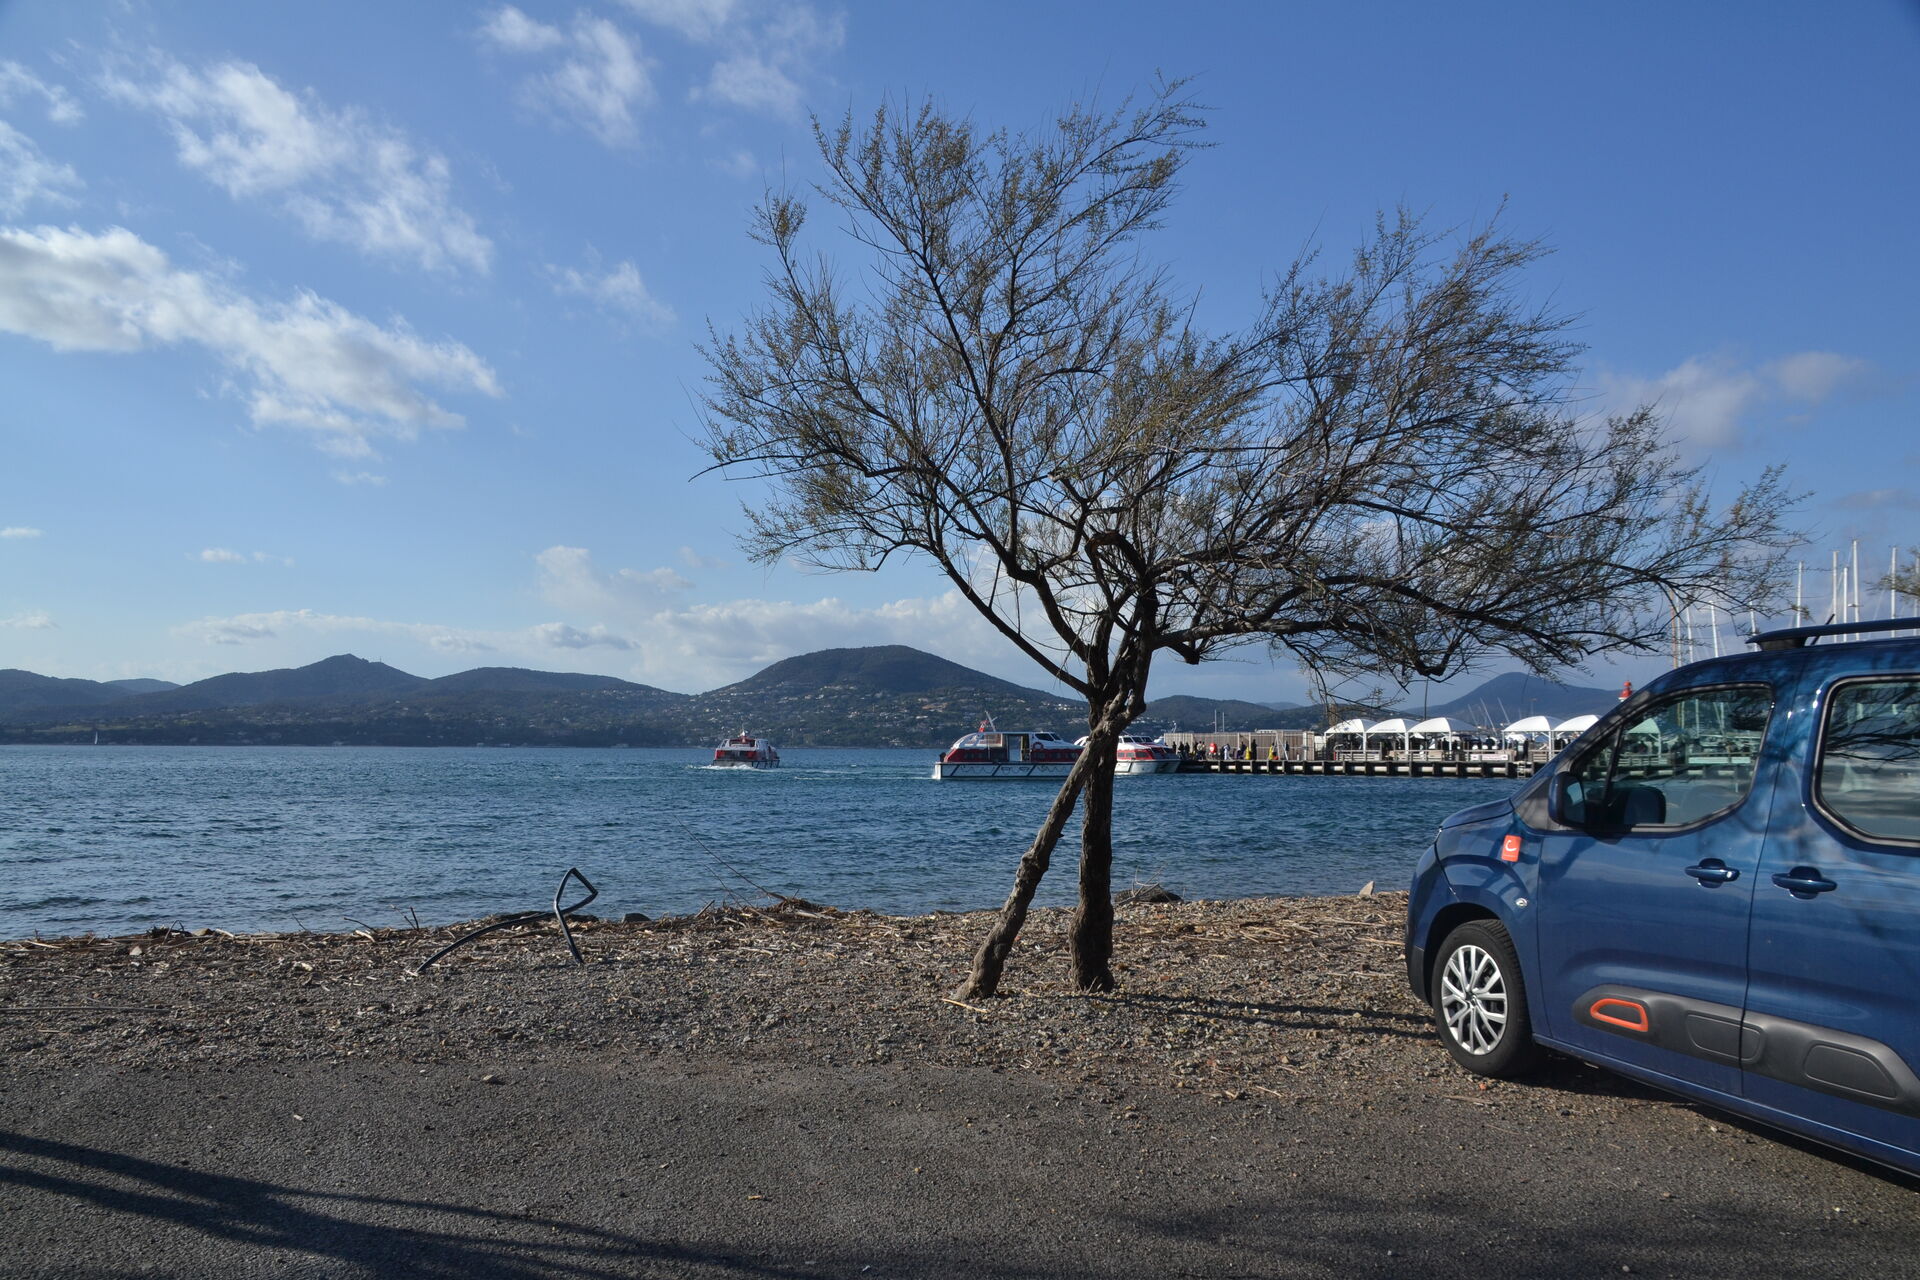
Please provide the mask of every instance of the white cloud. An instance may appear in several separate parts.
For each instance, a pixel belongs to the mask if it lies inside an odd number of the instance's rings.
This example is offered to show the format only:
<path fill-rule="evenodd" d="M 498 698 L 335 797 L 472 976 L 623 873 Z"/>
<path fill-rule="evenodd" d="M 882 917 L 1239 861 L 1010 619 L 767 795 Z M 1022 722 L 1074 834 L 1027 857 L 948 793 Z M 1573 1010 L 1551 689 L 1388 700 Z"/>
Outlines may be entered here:
<path fill-rule="evenodd" d="M 64 88 L 46 83 L 17 62 L 0 60 L 0 107 L 9 107 L 19 98 L 36 95 L 43 101 L 48 119 L 56 124 L 73 125 L 84 119 L 84 111 Z"/>
<path fill-rule="evenodd" d="M 398 320 L 383 327 L 308 292 L 282 303 L 258 302 L 200 274 L 174 269 L 163 253 L 123 228 L 97 234 L 45 227 L 32 230 L 0 227 L 0 330 L 38 339 L 61 351 L 129 352 L 151 347 L 197 345 L 221 360 L 256 424 L 288 426 L 312 432 L 322 448 L 341 456 L 370 457 L 376 437 L 411 439 L 421 430 L 459 427 L 464 420 L 423 393 L 422 383 L 496 397 L 501 393 L 492 369 L 461 343 L 425 341 Z"/>
<path fill-rule="evenodd" d="M 1847 512 L 1859 512 L 1879 510 L 1910 512 L 1920 511 L 1920 492 L 1904 487 L 1885 487 L 1852 492 L 1834 499 L 1828 504 L 1834 509 Z"/>
<path fill-rule="evenodd" d="M 741 148 L 737 148 L 722 156 L 716 157 L 710 162 L 714 168 L 727 175 L 742 180 L 751 178 L 760 172 L 759 162 L 751 151 Z"/>
<path fill-rule="evenodd" d="M 605 145 L 616 148 L 633 144 L 639 136 L 634 114 L 654 101 L 652 66 L 637 43 L 610 21 L 580 12 L 566 31 L 536 22 L 517 9 L 508 5 L 494 12 L 476 32 L 481 42 L 507 54 L 542 58 L 548 68 L 521 81 L 520 96 L 526 104 L 586 130 Z"/>
<path fill-rule="evenodd" d="M 565 42 L 565 36 L 559 29 L 536 21 L 514 6 L 508 5 L 500 8 L 487 18 L 477 33 L 482 41 L 505 51 L 517 53 L 538 53 L 557 47 Z"/>
<path fill-rule="evenodd" d="M 337 469 L 331 477 L 340 484 L 351 486 L 383 487 L 389 483 L 388 477 L 381 474 L 364 471 L 351 472 Z"/>
<path fill-rule="evenodd" d="M 746 53 L 723 59 L 714 66 L 701 95 L 747 109 L 763 111 L 776 116 L 798 115 L 801 105 L 800 86 L 780 68 L 758 54 Z"/>
<path fill-rule="evenodd" d="M 263 623 L 252 623 L 237 619 L 219 620 L 207 619 L 202 625 L 200 633 L 208 643 L 224 645 L 238 645 L 257 640 L 274 638 L 278 633 Z"/>
<path fill-rule="evenodd" d="M 157 58 L 154 77 L 143 82 L 115 73 L 103 81 L 112 97 L 161 117 L 173 135 L 181 162 L 239 199 L 273 199 L 314 238 L 351 245 L 378 257 L 407 260 L 432 270 L 460 267 L 483 273 L 490 269 L 493 247 L 471 216 L 452 203 L 450 167 L 443 156 L 420 149 L 400 130 L 374 122 L 355 109 L 333 110 L 313 96 L 293 93 L 250 63 L 226 62 L 198 72 L 165 58 Z"/>
<path fill-rule="evenodd" d="M 12 617 L 0 619 L 0 628 L 31 630 L 41 630 L 56 629 L 57 625 L 47 613 L 40 611 L 13 615 Z"/>
<path fill-rule="evenodd" d="M 1668 372 L 1651 379 L 1609 374 L 1601 378 L 1603 397 L 1619 412 L 1643 404 L 1652 404 L 1666 416 L 1669 430 L 1676 440 L 1698 452 L 1730 445 L 1737 439 L 1742 419 L 1764 395 L 1767 387 L 1758 375 L 1723 357 L 1692 357 Z"/>
<path fill-rule="evenodd" d="M 691 546 L 683 546 L 678 549 L 678 554 L 683 564 L 696 571 L 710 571 L 728 568 L 729 561 L 705 555 Z"/>
<path fill-rule="evenodd" d="M 39 528 L 20 526 L 12 526 L 0 529 L 0 539 L 36 539 L 43 536 L 43 531 Z"/>
<path fill-rule="evenodd" d="M 73 203 L 72 193 L 85 186 L 71 167 L 48 160 L 31 139 L 15 130 L 4 121 L 0 121 L 0 215 L 16 216 L 32 204 L 65 205 Z"/>
<path fill-rule="evenodd" d="M 570 268 L 551 268 L 556 294 L 586 297 L 604 309 L 631 319 L 647 332 L 660 333 L 675 324 L 675 312 L 651 294 L 633 263 L 624 260 L 605 273 L 585 272 Z"/>
<path fill-rule="evenodd" d="M 532 630 L 537 642 L 549 647 L 571 649 L 582 649 L 594 647 L 606 647 L 621 650 L 629 650 L 635 647 L 633 642 L 612 632 L 603 625 L 596 625 L 584 631 L 568 624 L 555 622 L 536 626 Z"/>
<path fill-rule="evenodd" d="M 212 547 L 204 549 L 196 556 L 200 561 L 208 563 L 233 564 L 278 564 L 290 567 L 295 563 L 291 558 L 260 551 L 244 554 L 225 548 Z"/>
<path fill-rule="evenodd" d="M 474 633 L 447 628 L 432 629 L 424 629 L 424 641 L 429 648 L 441 653 L 488 653 L 496 651 L 498 646 L 483 639 Z"/>
<path fill-rule="evenodd" d="M 486 634 L 427 623 L 403 623 L 365 617 L 326 614 L 304 609 L 241 614 L 224 617 L 207 617 L 174 628 L 175 633 L 216 645 L 238 645 L 282 638 L 289 632 L 336 636 L 353 634 L 410 640 L 440 652 L 491 651 L 494 647 Z"/>
<path fill-rule="evenodd" d="M 815 74 L 818 64 L 845 44 L 845 20 L 840 14 L 824 17 L 809 4 L 775 5 L 765 23 L 735 22 L 712 38 L 726 50 L 712 68 L 705 86 L 693 96 L 780 117 L 797 117 L 803 110 L 803 92 L 800 81 Z"/>
<path fill-rule="evenodd" d="M 695 42 L 704 43 L 714 40 L 727 30 L 741 7 L 735 0 L 623 0 L 625 7 L 649 22 L 666 27 Z"/>
<path fill-rule="evenodd" d="M 1845 385 L 1858 381 L 1872 369 L 1871 363 L 1861 359 L 1823 351 L 1809 351 L 1786 356 L 1768 365 L 1765 371 L 1785 394 L 1794 399 L 1812 404 L 1823 402 Z"/>
<path fill-rule="evenodd" d="M 583 548 L 555 545 L 535 555 L 542 598 L 560 607 L 581 612 L 627 614 L 649 612 L 662 606 L 668 598 L 692 588 L 693 583 L 669 567 L 646 570 L 623 569 L 604 574 L 593 565 L 590 552 Z"/>
<path fill-rule="evenodd" d="M 669 30 L 695 44 L 714 48 L 718 54 L 704 85 L 691 96 L 781 117 L 800 115 L 803 106 L 801 81 L 816 75 L 818 64 L 845 44 L 845 18 L 838 12 L 825 16 L 811 4 L 790 0 L 780 3 L 753 3 L 748 0 L 623 0 L 627 8 L 646 21 Z"/>
<path fill-rule="evenodd" d="M 1789 401 L 1803 407 L 1818 405 L 1846 387 L 1861 382 L 1873 367 L 1868 361 L 1831 352 L 1808 351 L 1790 354 L 1751 368 L 1725 355 L 1692 356 L 1664 374 L 1649 378 L 1604 370 L 1598 378 L 1601 402 L 1607 412 L 1624 412 L 1643 404 L 1651 404 L 1666 416 L 1671 434 L 1686 453 L 1696 456 L 1741 442 L 1756 417 L 1770 411 L 1778 414 Z"/>
<path fill-rule="evenodd" d="M 625 569 L 619 570 L 619 581 L 635 586 L 642 590 L 664 594 L 675 593 L 691 589 L 694 584 L 671 568 L 662 567 L 647 571 Z"/>

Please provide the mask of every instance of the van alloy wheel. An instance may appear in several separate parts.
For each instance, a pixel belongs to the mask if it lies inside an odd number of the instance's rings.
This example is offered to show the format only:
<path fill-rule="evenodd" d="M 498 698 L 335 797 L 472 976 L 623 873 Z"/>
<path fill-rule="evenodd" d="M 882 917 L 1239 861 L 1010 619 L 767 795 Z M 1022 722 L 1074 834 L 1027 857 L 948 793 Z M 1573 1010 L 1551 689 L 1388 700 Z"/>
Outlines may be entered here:
<path fill-rule="evenodd" d="M 1447 936 L 1438 953 L 1434 999 L 1435 1027 L 1450 1056 L 1467 1070 L 1484 1076 L 1511 1077 L 1525 1074 L 1537 1066 L 1543 1053 L 1533 1041 L 1524 980 L 1509 934 L 1496 920 L 1477 920 L 1459 926 Z"/>
<path fill-rule="evenodd" d="M 1485 1055 L 1497 1049 L 1507 1025 L 1507 994 L 1504 978 L 1497 963 L 1489 953 L 1477 946 L 1466 945 L 1456 949 L 1449 958 L 1442 980 L 1440 1012 L 1453 1036 L 1471 1053 Z"/>

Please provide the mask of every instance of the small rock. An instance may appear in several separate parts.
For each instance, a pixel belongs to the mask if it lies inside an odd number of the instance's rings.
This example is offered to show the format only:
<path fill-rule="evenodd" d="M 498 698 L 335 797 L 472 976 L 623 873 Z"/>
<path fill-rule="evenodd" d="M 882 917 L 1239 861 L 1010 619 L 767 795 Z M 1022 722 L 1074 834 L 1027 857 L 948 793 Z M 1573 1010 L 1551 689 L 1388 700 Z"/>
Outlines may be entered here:
<path fill-rule="evenodd" d="M 1114 904 L 1118 906 L 1146 904 L 1178 903 L 1184 901 L 1181 897 L 1159 884 L 1152 884 L 1122 891 L 1114 896 Z"/>
<path fill-rule="evenodd" d="M 643 913 L 639 912 L 628 912 L 623 915 L 622 920 L 623 923 L 645 923 L 650 922 L 650 917 Z"/>

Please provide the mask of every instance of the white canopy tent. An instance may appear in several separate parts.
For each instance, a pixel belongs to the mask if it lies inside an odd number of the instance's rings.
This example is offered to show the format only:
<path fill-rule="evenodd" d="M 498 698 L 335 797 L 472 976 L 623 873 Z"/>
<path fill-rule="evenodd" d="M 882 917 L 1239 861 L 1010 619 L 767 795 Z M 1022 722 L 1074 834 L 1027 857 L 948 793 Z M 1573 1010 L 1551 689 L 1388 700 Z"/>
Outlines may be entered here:
<path fill-rule="evenodd" d="M 1415 735 L 1439 735 L 1456 737 L 1471 734 L 1477 727 L 1462 721 L 1442 716 L 1427 719 L 1413 725 L 1409 732 Z"/>
<path fill-rule="evenodd" d="M 1536 715 L 1518 720 L 1506 726 L 1502 735 L 1509 740 L 1524 740 L 1534 735 L 1550 735 L 1554 727 L 1546 716 Z"/>
<path fill-rule="evenodd" d="M 1338 723 L 1332 726 L 1326 731 L 1329 738 L 1337 734 L 1356 734 L 1360 736 L 1363 752 L 1366 748 L 1367 737 L 1372 728 L 1362 719 L 1355 718 Z"/>
<path fill-rule="evenodd" d="M 1402 718 L 1394 718 L 1374 724 L 1369 732 L 1375 735 L 1397 734 L 1403 738 L 1402 751 L 1410 750 L 1410 729 L 1407 721 Z"/>
<path fill-rule="evenodd" d="M 1570 718 L 1554 726 L 1551 732 L 1551 738 L 1553 742 L 1569 741 L 1593 726 L 1598 720 L 1598 715 L 1588 714 Z"/>

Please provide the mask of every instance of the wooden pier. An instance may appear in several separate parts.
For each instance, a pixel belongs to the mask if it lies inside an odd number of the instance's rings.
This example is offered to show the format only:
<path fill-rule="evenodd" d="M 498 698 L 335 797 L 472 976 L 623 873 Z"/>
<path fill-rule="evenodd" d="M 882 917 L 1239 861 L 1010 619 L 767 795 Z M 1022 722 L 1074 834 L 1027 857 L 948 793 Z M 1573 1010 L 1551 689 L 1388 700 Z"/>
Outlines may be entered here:
<path fill-rule="evenodd" d="M 1328 776 L 1454 778 L 1529 778 L 1539 765 L 1530 759 L 1486 760 L 1450 759 L 1360 759 L 1306 760 L 1186 759 L 1180 764 L 1179 773 L 1241 774 L 1279 776 Z"/>

